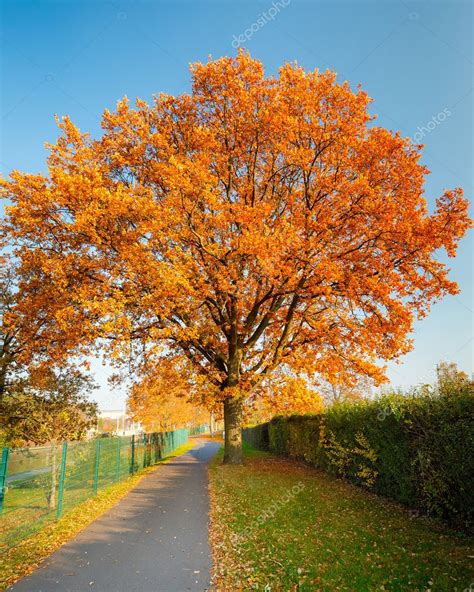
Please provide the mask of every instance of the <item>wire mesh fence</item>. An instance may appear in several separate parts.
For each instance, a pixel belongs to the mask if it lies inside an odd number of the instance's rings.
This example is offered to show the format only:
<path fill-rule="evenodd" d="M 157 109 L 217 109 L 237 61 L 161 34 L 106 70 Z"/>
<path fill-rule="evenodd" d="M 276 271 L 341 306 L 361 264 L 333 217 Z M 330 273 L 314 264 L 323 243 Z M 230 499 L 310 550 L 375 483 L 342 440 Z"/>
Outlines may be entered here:
<path fill-rule="evenodd" d="M 189 430 L 189 434 L 190 436 L 204 434 L 209 432 L 209 424 L 201 424 L 203 425 L 196 426 L 192 426 Z"/>
<path fill-rule="evenodd" d="M 170 432 L 154 433 L 136 436 L 113 437 L 44 446 L 11 449 L 3 448 L 0 466 L 0 553 L 39 530 L 49 521 L 59 517 L 65 512 L 95 495 L 101 489 L 118 482 L 139 471 L 160 461 L 188 440 L 188 430 L 182 429 Z"/>

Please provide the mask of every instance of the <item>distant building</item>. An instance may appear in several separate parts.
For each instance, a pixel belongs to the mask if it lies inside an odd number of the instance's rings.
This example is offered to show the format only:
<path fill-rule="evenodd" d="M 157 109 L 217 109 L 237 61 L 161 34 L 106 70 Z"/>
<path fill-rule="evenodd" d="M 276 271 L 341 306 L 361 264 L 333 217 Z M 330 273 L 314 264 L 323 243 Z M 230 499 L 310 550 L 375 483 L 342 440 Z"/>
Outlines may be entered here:
<path fill-rule="evenodd" d="M 98 416 L 98 423 L 97 432 L 107 432 L 119 436 L 128 436 L 140 434 L 144 431 L 141 423 L 133 421 L 133 419 L 129 416 L 125 410 L 100 410 Z"/>

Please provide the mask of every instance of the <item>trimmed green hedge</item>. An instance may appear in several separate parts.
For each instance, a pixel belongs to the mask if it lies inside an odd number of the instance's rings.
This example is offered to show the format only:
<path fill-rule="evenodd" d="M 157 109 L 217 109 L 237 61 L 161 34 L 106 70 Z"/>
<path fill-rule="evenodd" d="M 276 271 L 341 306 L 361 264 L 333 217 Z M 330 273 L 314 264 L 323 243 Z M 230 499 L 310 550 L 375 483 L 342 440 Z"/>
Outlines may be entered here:
<path fill-rule="evenodd" d="M 387 395 L 375 401 L 342 404 L 330 408 L 322 414 L 315 416 L 278 417 L 266 424 L 244 430 L 244 439 L 253 446 L 304 461 L 429 515 L 440 518 L 458 528 L 472 530 L 474 526 L 474 394 L 470 384 L 456 392 L 442 395 Z"/>

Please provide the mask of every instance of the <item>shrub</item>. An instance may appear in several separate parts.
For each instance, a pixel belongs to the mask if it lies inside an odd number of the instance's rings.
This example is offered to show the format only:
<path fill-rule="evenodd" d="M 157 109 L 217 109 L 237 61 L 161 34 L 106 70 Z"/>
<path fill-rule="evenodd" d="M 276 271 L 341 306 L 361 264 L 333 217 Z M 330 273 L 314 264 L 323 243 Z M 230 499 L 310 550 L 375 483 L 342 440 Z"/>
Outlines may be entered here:
<path fill-rule="evenodd" d="M 264 450 L 268 450 L 269 446 L 268 423 L 249 428 L 243 428 L 243 439 L 256 449 Z"/>
<path fill-rule="evenodd" d="M 471 382 L 449 392 L 435 393 L 428 391 L 386 395 L 375 401 L 339 404 L 316 416 L 278 417 L 266 424 L 244 430 L 244 439 L 256 447 L 301 460 L 432 516 L 440 518 L 454 526 L 469 530 L 474 527 L 474 504 L 472 482 L 474 471 L 474 395 Z"/>

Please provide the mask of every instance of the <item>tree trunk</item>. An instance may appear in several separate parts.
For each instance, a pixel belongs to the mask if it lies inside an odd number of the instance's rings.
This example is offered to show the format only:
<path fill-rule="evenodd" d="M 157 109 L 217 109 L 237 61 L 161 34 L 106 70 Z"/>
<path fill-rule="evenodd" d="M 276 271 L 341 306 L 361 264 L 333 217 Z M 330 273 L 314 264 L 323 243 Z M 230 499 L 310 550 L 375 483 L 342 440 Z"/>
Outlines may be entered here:
<path fill-rule="evenodd" d="M 224 422 L 225 436 L 224 459 L 225 464 L 243 464 L 242 443 L 242 401 L 239 399 L 226 399 L 224 402 Z"/>
<path fill-rule="evenodd" d="M 213 437 L 213 427 L 212 423 L 213 421 L 213 417 L 212 413 L 210 413 L 210 417 L 209 426 L 210 436 Z"/>

